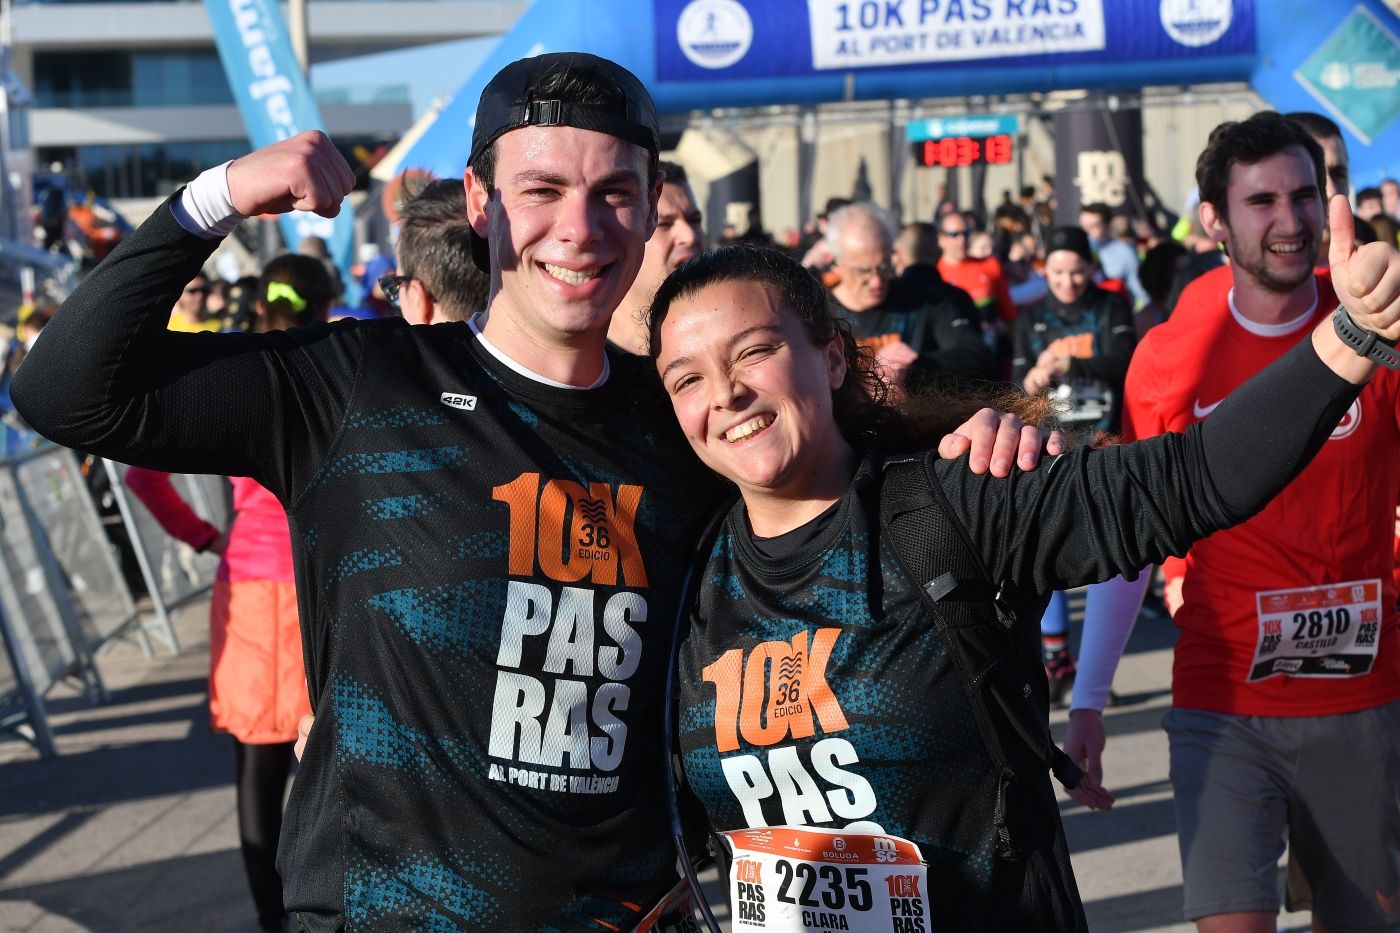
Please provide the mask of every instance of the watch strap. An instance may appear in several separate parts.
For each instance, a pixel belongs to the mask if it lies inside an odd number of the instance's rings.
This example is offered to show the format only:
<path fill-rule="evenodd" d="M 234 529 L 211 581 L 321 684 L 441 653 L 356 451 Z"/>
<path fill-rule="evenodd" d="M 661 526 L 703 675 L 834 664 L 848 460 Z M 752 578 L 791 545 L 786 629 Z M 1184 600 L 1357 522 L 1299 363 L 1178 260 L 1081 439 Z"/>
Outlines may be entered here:
<path fill-rule="evenodd" d="M 1339 305 L 1332 315 L 1332 323 L 1337 336 L 1360 356 L 1378 363 L 1392 370 L 1400 370 L 1400 350 L 1396 349 L 1395 342 L 1381 337 L 1357 324 L 1343 306 Z"/>

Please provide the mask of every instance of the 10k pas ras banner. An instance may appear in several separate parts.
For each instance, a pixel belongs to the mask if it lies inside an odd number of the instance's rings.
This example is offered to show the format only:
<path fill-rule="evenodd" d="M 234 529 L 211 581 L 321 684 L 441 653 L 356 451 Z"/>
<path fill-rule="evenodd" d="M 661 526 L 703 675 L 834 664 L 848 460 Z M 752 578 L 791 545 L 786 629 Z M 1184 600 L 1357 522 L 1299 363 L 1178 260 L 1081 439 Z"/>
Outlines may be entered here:
<path fill-rule="evenodd" d="M 663 80 L 700 80 L 730 77 L 789 76 L 885 67 L 920 67 L 955 62 L 974 68 L 985 59 L 989 67 L 1039 63 L 1089 64 L 1252 54 L 1255 46 L 1254 0 L 655 0 L 658 73 Z"/>
<path fill-rule="evenodd" d="M 809 0 L 813 68 L 818 70 L 855 68 L 876 65 L 920 64 L 941 61 L 1099 50 L 1104 48 L 1106 40 L 1102 0 L 1033 0 L 1022 2 L 969 0 L 965 3 L 931 0 L 886 0 L 882 2 L 832 2 L 828 0 Z"/>

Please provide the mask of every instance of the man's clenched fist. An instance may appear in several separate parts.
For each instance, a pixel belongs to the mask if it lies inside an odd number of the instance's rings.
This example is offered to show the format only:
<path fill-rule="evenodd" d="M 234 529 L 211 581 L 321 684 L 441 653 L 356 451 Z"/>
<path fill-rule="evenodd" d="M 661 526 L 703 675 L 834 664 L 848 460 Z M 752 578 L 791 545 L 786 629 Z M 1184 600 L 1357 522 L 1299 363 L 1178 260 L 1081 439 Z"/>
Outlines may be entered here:
<path fill-rule="evenodd" d="M 228 167 L 227 176 L 230 196 L 234 209 L 246 216 L 285 213 L 293 210 L 313 212 L 326 217 L 336 216 L 345 197 L 353 188 L 355 179 L 352 171 L 326 135 L 319 131 L 307 131 L 234 160 Z"/>

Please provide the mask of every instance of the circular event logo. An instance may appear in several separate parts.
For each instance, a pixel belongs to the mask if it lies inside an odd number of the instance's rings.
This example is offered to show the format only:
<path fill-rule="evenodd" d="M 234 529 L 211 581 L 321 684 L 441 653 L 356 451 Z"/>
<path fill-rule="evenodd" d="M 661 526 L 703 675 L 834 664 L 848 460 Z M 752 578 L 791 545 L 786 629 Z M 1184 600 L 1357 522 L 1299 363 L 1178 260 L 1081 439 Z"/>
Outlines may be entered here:
<path fill-rule="evenodd" d="M 1350 86 L 1352 79 L 1351 69 L 1347 63 L 1333 61 L 1325 65 L 1320 72 L 1319 78 L 1323 86 L 1335 91 L 1340 91 Z"/>
<path fill-rule="evenodd" d="M 721 69 L 731 66 L 742 58 L 750 48 L 753 36 L 752 22 L 746 9 L 736 0 L 692 0 L 681 13 L 677 22 L 677 39 L 681 49 L 688 59 L 699 67 L 710 69 Z"/>
<path fill-rule="evenodd" d="M 1336 440 L 1346 438 L 1355 432 L 1361 423 L 1362 415 L 1362 409 L 1359 398 L 1352 402 L 1347 411 L 1331 433 L 1329 440 Z"/>
<path fill-rule="evenodd" d="M 1205 46 L 1217 41 L 1229 29 L 1233 16 L 1233 0 L 1162 0 L 1160 7 L 1160 20 L 1167 34 L 1178 44 L 1193 47 Z"/>

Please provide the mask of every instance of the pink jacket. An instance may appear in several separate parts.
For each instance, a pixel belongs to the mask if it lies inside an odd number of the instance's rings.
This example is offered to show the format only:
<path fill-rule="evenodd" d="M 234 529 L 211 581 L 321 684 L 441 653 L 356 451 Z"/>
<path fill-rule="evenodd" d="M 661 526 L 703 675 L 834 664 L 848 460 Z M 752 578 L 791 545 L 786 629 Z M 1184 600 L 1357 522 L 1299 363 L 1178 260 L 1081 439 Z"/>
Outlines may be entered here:
<path fill-rule="evenodd" d="M 218 572 L 218 579 L 233 582 L 246 580 L 294 581 L 288 524 L 284 510 L 273 494 L 254 480 L 244 477 L 232 477 L 234 514 L 227 547 Z M 219 534 L 220 530 L 196 514 L 174 489 L 168 473 L 132 466 L 126 472 L 125 483 L 170 535 L 196 548 L 208 546 Z"/>

